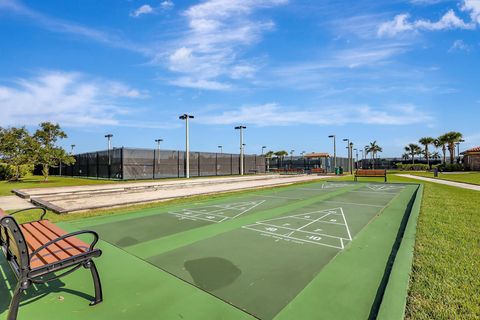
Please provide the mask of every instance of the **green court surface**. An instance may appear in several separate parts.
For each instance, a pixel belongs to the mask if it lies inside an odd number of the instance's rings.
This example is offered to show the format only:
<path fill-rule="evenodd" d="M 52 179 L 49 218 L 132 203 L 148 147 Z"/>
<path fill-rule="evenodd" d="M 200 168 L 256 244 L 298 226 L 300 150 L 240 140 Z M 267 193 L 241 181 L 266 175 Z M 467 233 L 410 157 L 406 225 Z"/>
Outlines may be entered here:
<path fill-rule="evenodd" d="M 406 229 L 418 213 L 418 202 L 422 195 L 418 185 L 406 184 L 315 182 L 286 187 L 253 191 L 175 205 L 167 205 L 127 214 L 79 220 L 61 225 L 68 230 L 91 229 L 99 232 L 104 255 L 97 260 L 104 287 L 105 302 L 93 308 L 88 306 L 85 296 L 91 294 L 92 288 L 87 272 L 78 272 L 60 280 L 41 290 L 29 292 L 19 312 L 26 319 L 36 314 L 35 319 L 130 319 L 134 317 L 146 319 L 374 319 L 379 314 L 402 316 L 406 290 L 403 277 L 409 272 L 409 252 L 413 243 L 401 243 L 404 236 L 413 242 L 414 231 Z M 6 315 L 9 292 L 14 284 L 7 266 L 1 259 L 0 274 L 9 281 L 0 281 L 0 314 Z M 46 290 L 46 297 L 37 297 Z M 50 308 L 56 309 L 52 316 L 49 312 Z M 45 318 L 37 317 L 40 313 L 46 314 Z M 395 259 L 401 254 L 403 261 Z"/>

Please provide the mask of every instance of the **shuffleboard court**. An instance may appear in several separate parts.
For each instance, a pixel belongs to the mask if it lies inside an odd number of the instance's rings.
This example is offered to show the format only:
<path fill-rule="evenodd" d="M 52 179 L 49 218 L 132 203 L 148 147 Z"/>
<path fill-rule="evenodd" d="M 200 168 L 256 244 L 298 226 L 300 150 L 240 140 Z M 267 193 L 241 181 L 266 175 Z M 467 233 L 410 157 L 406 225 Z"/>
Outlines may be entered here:
<path fill-rule="evenodd" d="M 277 189 L 265 190 L 249 193 L 244 196 L 230 196 L 225 199 L 204 201 L 171 208 L 161 209 L 145 215 L 141 211 L 138 215 L 132 214 L 122 219 L 108 217 L 90 220 L 90 223 L 80 222 L 80 224 L 99 233 L 102 239 L 123 248 L 140 244 L 197 228 L 219 223 L 223 223 L 262 211 L 282 206 L 289 203 L 301 200 L 309 196 L 295 186 Z M 312 186 L 318 188 L 322 194 L 350 186 L 347 184 L 323 183 L 313 183 Z"/>
<path fill-rule="evenodd" d="M 374 319 L 379 308 L 397 248 L 402 240 L 402 233 L 417 195 L 418 185 L 401 184 L 323 181 L 221 196 L 210 199 L 161 206 L 121 215 L 88 219 L 76 222 L 75 227 L 92 229 L 98 232 L 102 239 L 143 260 L 177 282 L 190 285 L 193 293 L 205 293 L 254 318 L 265 320 L 276 319 L 308 318 L 343 319 Z M 211 319 L 217 319 L 213 313 Z"/>
<path fill-rule="evenodd" d="M 343 193 L 330 198 L 309 204 L 290 212 L 269 219 L 259 220 L 232 230 L 150 258 L 147 260 L 162 269 L 204 290 L 260 319 L 272 319 L 300 293 L 336 255 L 343 252 L 368 223 L 382 212 L 397 195 L 404 191 L 413 194 L 417 187 L 394 186 L 394 188 L 377 188 L 371 183 L 352 190 L 347 190 Z M 324 188 L 302 187 L 304 194 L 321 192 Z M 387 196 L 377 196 L 378 190 L 386 191 Z M 406 210 L 400 210 L 399 214 L 404 214 Z M 327 289 L 324 294 L 329 294 Z"/>

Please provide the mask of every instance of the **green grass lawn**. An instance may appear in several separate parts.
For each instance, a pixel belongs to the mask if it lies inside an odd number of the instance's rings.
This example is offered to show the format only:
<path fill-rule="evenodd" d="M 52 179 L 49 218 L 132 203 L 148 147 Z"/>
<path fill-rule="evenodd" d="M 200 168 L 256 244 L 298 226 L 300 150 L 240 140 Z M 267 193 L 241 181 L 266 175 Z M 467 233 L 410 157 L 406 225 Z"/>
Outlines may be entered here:
<path fill-rule="evenodd" d="M 480 319 L 480 279 L 479 275 L 480 265 L 480 193 L 476 191 L 421 181 L 389 175 L 388 182 L 403 182 L 424 183 L 424 195 L 418 225 L 412 274 L 407 304 L 406 319 Z M 52 220 L 72 220 L 95 215 L 126 213 L 142 208 L 165 205 L 168 203 L 161 204 L 150 204 L 120 209 L 88 212 L 69 215 L 61 215 L 49 214 Z M 458 175 L 464 178 L 470 176 L 479 178 L 479 173 L 473 174 Z M 361 178 L 360 181 L 379 181 L 382 179 L 369 179 Z M 351 176 L 334 180 L 353 180 Z M 30 214 L 22 215 L 22 219 L 34 217 Z M 192 201 L 182 199 L 174 201 Z"/>
<path fill-rule="evenodd" d="M 439 173 L 438 179 L 454 181 L 480 185 L 480 172 L 465 172 L 467 173 L 455 174 L 449 174 Z M 409 174 L 421 176 L 425 177 L 434 178 L 433 173 L 434 172 L 408 172 Z"/>
<path fill-rule="evenodd" d="M 42 176 L 29 176 L 25 178 L 18 182 L 14 182 L 0 181 L 0 196 L 12 195 L 12 189 L 38 188 L 68 186 L 91 185 L 112 183 L 115 181 L 107 180 L 102 180 L 79 178 L 51 176 L 46 183 Z"/>

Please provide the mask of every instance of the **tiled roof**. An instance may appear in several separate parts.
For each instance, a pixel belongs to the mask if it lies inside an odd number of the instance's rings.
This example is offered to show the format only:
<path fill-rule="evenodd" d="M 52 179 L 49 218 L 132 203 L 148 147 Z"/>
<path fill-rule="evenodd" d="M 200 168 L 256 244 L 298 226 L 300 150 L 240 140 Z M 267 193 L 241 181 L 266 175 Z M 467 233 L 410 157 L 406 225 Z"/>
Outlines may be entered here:
<path fill-rule="evenodd" d="M 465 153 L 470 152 L 480 152 L 480 146 L 478 146 L 473 148 L 472 148 L 465 151 Z"/>
<path fill-rule="evenodd" d="M 329 156 L 329 154 L 327 153 L 309 153 L 304 155 L 305 158 L 328 158 Z"/>

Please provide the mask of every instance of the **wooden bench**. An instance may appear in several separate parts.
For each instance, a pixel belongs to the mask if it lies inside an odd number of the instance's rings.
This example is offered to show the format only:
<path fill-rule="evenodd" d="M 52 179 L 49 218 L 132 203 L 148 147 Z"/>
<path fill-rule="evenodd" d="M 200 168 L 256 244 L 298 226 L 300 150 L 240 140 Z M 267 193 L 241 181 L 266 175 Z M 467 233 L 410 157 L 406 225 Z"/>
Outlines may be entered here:
<path fill-rule="evenodd" d="M 101 284 L 97 269 L 92 259 L 101 256 L 101 250 L 94 248 L 98 240 L 98 234 L 93 231 L 80 231 L 68 233 L 49 221 L 43 219 L 46 213 L 46 209 L 37 207 L 17 211 L 8 215 L 0 209 L 0 246 L 9 265 L 17 278 L 18 282 L 14 290 L 9 309 L 7 320 L 15 320 L 17 317 L 21 294 L 34 284 L 42 284 L 59 278 L 69 274 L 83 266 L 91 271 L 95 289 L 95 298 L 89 305 L 95 305 L 103 301 Z M 43 213 L 38 221 L 20 224 L 17 223 L 12 215 L 26 210 L 41 210 Z M 94 236 L 92 241 L 89 245 L 76 236 L 88 234 Z M 53 274 L 62 270 L 60 274 Z"/>
<path fill-rule="evenodd" d="M 386 170 L 380 169 L 357 169 L 355 172 L 354 180 L 357 181 L 358 181 L 357 177 L 384 177 L 384 181 L 387 182 L 387 175 Z"/>
<path fill-rule="evenodd" d="M 323 168 L 312 168 L 311 170 L 310 168 L 310 173 L 313 174 L 326 174 L 326 170 Z"/>

